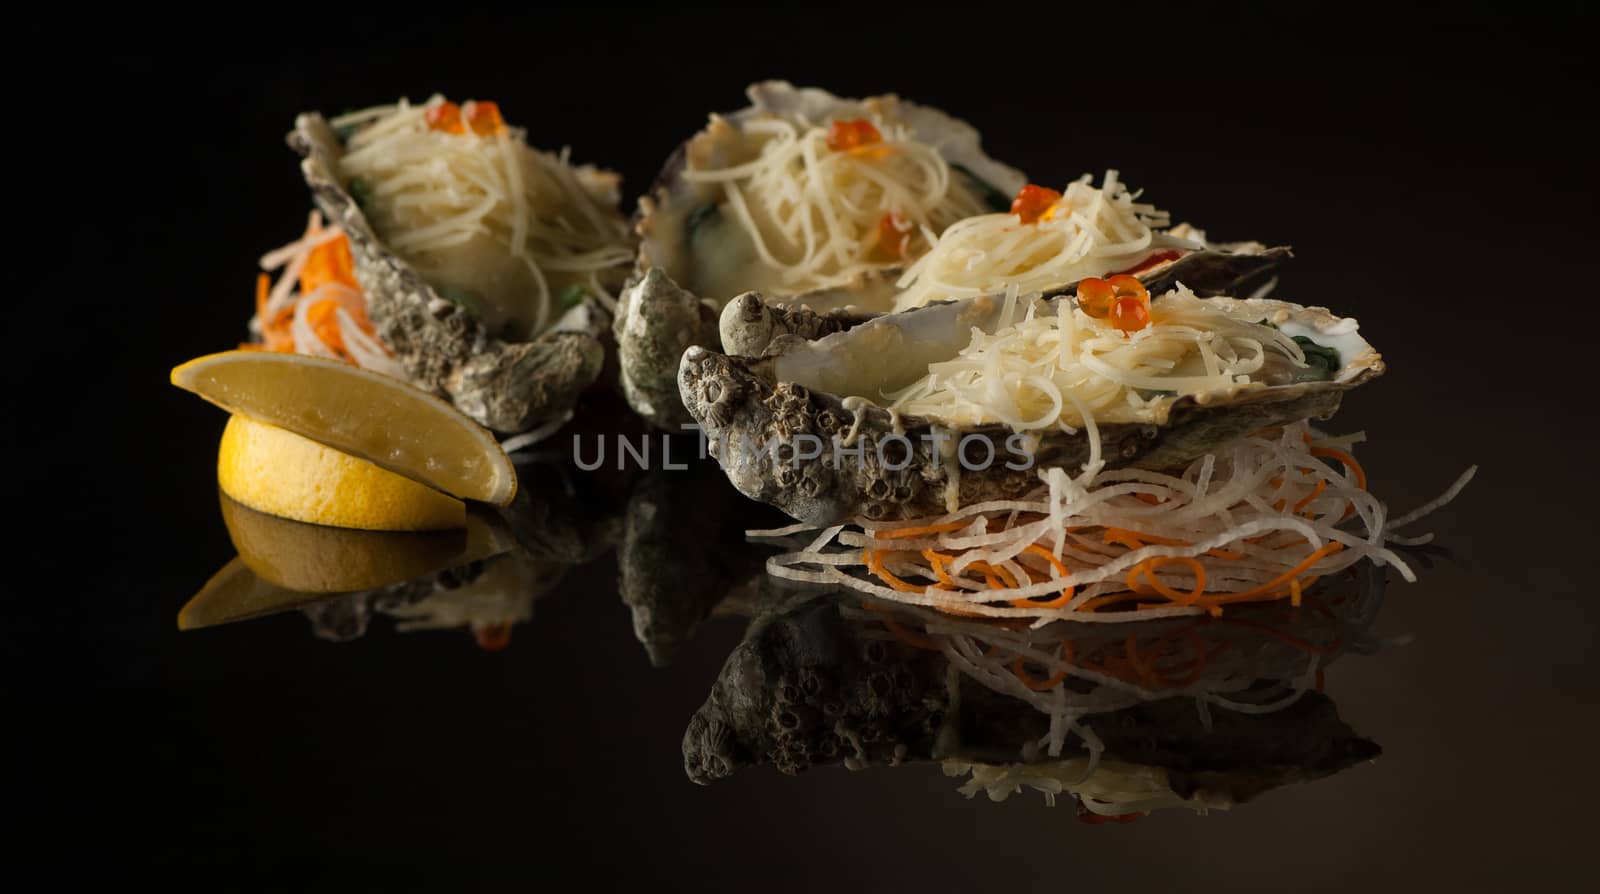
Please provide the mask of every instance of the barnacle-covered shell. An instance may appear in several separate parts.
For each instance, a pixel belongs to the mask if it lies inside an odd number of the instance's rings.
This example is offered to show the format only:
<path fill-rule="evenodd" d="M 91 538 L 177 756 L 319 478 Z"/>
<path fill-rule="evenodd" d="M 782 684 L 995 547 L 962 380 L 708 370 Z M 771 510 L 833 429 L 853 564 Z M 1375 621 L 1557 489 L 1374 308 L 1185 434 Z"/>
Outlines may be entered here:
<path fill-rule="evenodd" d="M 879 114 L 902 123 L 916 138 L 930 144 L 978 188 L 1005 202 L 1024 182 L 1023 174 L 984 155 L 977 130 L 941 111 L 887 95 L 860 100 L 839 98 L 825 91 L 772 81 L 749 87 L 750 107 L 727 115 L 714 115 L 707 127 L 677 149 L 667 161 L 648 194 L 640 199 L 636 231 L 641 239 L 637 265 L 638 275 L 660 270 L 671 289 L 659 282 L 628 289 L 621 298 L 614 330 L 625 358 L 621 375 L 631 406 L 658 424 L 671 429 L 686 418 L 660 396 L 669 393 L 682 352 L 689 344 L 718 348 L 717 315 L 730 299 L 755 287 L 792 305 L 825 311 L 857 306 L 887 309 L 899 269 L 893 267 L 838 287 L 787 293 L 756 276 L 751 249 L 741 231 L 713 232 L 703 223 L 705 209 L 719 207 L 724 195 L 718 185 L 691 183 L 682 176 L 686 168 L 722 164 L 748 151 L 741 123 L 758 116 L 776 115 L 820 122 L 835 116 Z M 659 299 L 672 305 L 660 311 L 636 313 L 633 305 Z M 710 308 L 710 322 L 704 321 L 699 306 Z"/>
<path fill-rule="evenodd" d="M 794 300 L 773 300 L 754 291 L 735 298 L 723 310 L 718 324 L 723 350 L 730 355 L 760 357 L 773 341 L 788 334 L 813 339 L 856 326 L 881 315 L 881 311 L 854 306 L 836 307 L 823 302 L 802 303 Z M 1161 294 L 1181 283 L 1200 297 L 1248 294 L 1265 281 L 1280 262 L 1292 255 L 1288 247 L 1269 248 L 1258 243 L 1208 244 L 1205 248 L 1135 273 L 1151 294 Z M 1044 291 L 1045 297 L 1075 293 L 1077 282 L 1068 282 Z"/>
<path fill-rule="evenodd" d="M 1039 469 L 1057 466 L 1075 475 L 1091 457 L 1087 432 L 1070 435 L 1057 431 L 1027 442 L 1000 423 L 956 429 L 920 416 L 898 416 L 859 397 L 866 382 L 874 392 L 890 392 L 918 380 L 931 364 L 950 358 L 968 343 L 973 327 L 993 332 L 999 323 L 1000 299 L 990 296 L 892 314 L 817 341 L 781 338 L 763 358 L 738 358 L 695 347 L 684 353 L 679 379 L 683 402 L 709 438 L 729 480 L 746 496 L 767 502 L 808 523 L 827 524 L 858 517 L 884 521 L 945 513 L 953 490 L 957 505 L 1021 496 L 1039 485 Z M 1338 351 L 1343 366 L 1330 380 L 1274 385 L 1254 383 L 1177 398 L 1166 405 L 1166 417 L 1158 423 L 1101 423 L 1098 427 L 1106 467 L 1173 468 L 1260 428 L 1309 417 L 1326 418 L 1337 409 L 1343 393 L 1383 372 L 1381 356 L 1355 332 L 1355 324 L 1326 311 L 1267 299 L 1248 299 L 1237 304 L 1288 331 L 1305 332 Z"/>
<path fill-rule="evenodd" d="M 604 350 L 599 336 L 604 330 L 603 313 L 595 306 L 568 319 L 572 327 L 547 331 L 526 342 L 507 342 L 491 336 L 485 326 L 459 305 L 440 296 L 408 263 L 385 246 L 337 173 L 343 144 L 320 113 L 298 115 L 288 141 L 303 157 L 300 168 L 316 202 L 331 221 L 343 228 L 351 247 L 357 277 L 367 297 L 370 316 L 383 342 L 392 350 L 412 383 L 452 401 L 459 409 L 493 431 L 520 432 L 559 418 L 572 408 L 581 392 L 596 380 L 604 364 Z"/>

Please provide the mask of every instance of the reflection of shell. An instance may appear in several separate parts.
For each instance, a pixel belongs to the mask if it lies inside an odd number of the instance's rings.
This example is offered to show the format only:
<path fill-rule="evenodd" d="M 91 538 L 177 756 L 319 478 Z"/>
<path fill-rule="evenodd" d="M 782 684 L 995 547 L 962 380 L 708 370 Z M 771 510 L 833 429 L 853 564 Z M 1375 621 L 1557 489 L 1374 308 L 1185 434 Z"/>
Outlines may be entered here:
<path fill-rule="evenodd" d="M 709 460 L 693 461 L 694 446 L 685 442 L 671 448 L 674 455 L 689 457 L 687 470 L 657 470 L 638 480 L 630 496 L 617 549 L 618 591 L 632 614 L 634 632 L 654 666 L 666 666 L 692 638 L 700 624 L 742 579 L 777 580 L 764 574 L 766 552 L 744 544 L 744 531 L 784 524 L 782 516 L 772 508 L 752 502 L 735 492 Z"/>
<path fill-rule="evenodd" d="M 896 610 L 852 611 L 860 597 L 820 591 L 807 601 L 780 602 L 753 620 L 744 639 L 728 657 L 706 701 L 690 721 L 683 740 L 685 770 L 692 781 L 706 785 L 747 766 L 767 764 L 790 774 L 818 765 L 860 766 L 946 759 L 1002 764 L 1044 759 L 1036 744 L 1049 736 L 1050 718 L 1027 702 L 983 685 L 967 674 L 954 674 L 945 653 L 915 640 L 924 634 L 909 617 L 900 617 L 898 633 L 885 622 Z M 1218 711 L 1203 721 L 1191 694 L 1157 697 L 1095 714 L 1085 722 L 1098 736 L 1107 760 L 1160 769 L 1173 794 L 1201 805 L 1215 797 L 1237 804 L 1275 786 L 1327 776 L 1377 756 L 1380 749 L 1341 721 L 1334 703 L 1321 692 L 1307 691 L 1291 704 L 1265 713 Z M 1330 615 L 1298 611 L 1286 621 L 1280 606 L 1239 609 L 1243 617 L 1319 641 L 1356 636 L 1373 618 L 1352 618 L 1348 602 Z M 1224 627 L 1258 663 L 1251 668 L 1262 687 L 1287 684 L 1273 656 L 1293 648 L 1245 626 Z M 1091 654 L 1100 642 L 1113 647 L 1131 637 L 1146 639 L 1177 634 L 1171 622 L 1155 621 L 1068 633 L 1080 654 Z M 1331 583 L 1360 595 L 1352 604 L 1366 607 L 1382 600 L 1383 570 L 1369 565 L 1359 576 Z M 1080 739 L 1070 738 L 1068 755 L 1083 748 Z"/>
<path fill-rule="evenodd" d="M 694 347 L 682 359 L 679 378 L 682 401 L 710 439 L 731 482 L 747 496 L 770 503 L 805 522 L 828 525 L 854 516 L 884 521 L 945 513 L 947 485 L 955 472 L 958 505 L 1021 496 L 1039 485 L 1039 468 L 1060 467 L 1075 475 L 1091 455 L 1088 434 L 1047 433 L 1031 448 L 1032 465 L 1022 462 L 1010 429 L 1000 423 L 953 430 L 924 417 L 895 416 L 877 406 L 848 405 L 834 384 L 849 379 L 872 381 L 889 391 L 920 378 L 929 364 L 956 354 L 975 325 L 993 331 L 998 315 L 991 297 L 931 306 L 888 316 L 814 342 L 784 338 L 762 359 L 731 357 Z M 1322 309 L 1260 299 L 1240 303 L 1337 345 L 1344 366 L 1332 379 L 1271 386 L 1255 383 L 1173 400 L 1163 423 L 1104 423 L 1098 426 L 1106 466 L 1160 469 L 1180 466 L 1221 444 L 1262 428 L 1309 417 L 1326 418 L 1337 409 L 1343 393 L 1383 372 L 1382 357 L 1355 333 L 1354 324 Z M 962 467 L 953 449 L 971 438 L 966 455 L 977 468 Z M 992 445 L 994 460 L 984 464 Z"/>
<path fill-rule="evenodd" d="M 300 168 L 321 210 L 348 235 L 358 279 L 367 297 L 371 317 L 383 342 L 392 350 L 414 384 L 451 400 L 459 409 L 487 427 L 502 432 L 520 432 L 556 418 L 571 409 L 580 393 L 598 378 L 604 359 L 598 314 L 591 311 L 589 324 L 576 330 L 548 331 L 527 342 L 506 342 L 490 337 L 484 326 L 462 308 L 440 296 L 410 265 L 385 247 L 336 173 L 342 145 L 321 114 L 311 113 L 299 115 L 288 143 L 304 156 Z"/>
<path fill-rule="evenodd" d="M 802 300 L 770 301 L 759 293 L 749 292 L 731 301 L 720 316 L 719 330 L 724 351 L 732 355 L 760 357 L 779 336 L 794 335 L 810 340 L 846 329 L 880 316 L 880 312 L 856 307 L 830 307 L 824 302 L 806 302 Z M 1290 252 L 1287 247 L 1266 248 L 1252 243 L 1233 247 L 1217 245 L 1153 267 L 1137 274 L 1152 294 L 1167 292 L 1180 282 L 1201 297 L 1250 293 Z M 1074 281 L 1046 291 L 1046 297 L 1073 293 L 1078 285 Z"/>
<path fill-rule="evenodd" d="M 943 156 L 1008 197 L 1023 185 L 1024 175 L 983 155 L 975 128 L 940 111 L 888 96 L 860 100 L 842 99 L 821 90 L 795 87 L 783 82 L 765 82 L 748 88 L 752 106 L 725 116 L 714 116 L 711 124 L 676 150 L 665 164 L 648 195 L 640 199 L 638 273 L 660 277 L 628 288 L 620 298 L 615 328 L 623 363 L 621 377 L 631 406 L 659 426 L 671 429 L 688 420 L 674 397 L 678 359 L 689 345 L 718 347 L 717 313 L 738 291 L 720 295 L 697 295 L 696 260 L 683 231 L 690 211 L 720 200 L 720 188 L 686 182 L 681 175 L 692 159 L 714 161 L 727 154 L 734 141 L 740 140 L 739 123 L 759 114 L 797 115 L 819 122 L 841 113 L 884 112 L 903 123 L 916 137 L 934 146 Z M 825 309 L 844 307 L 871 298 L 887 301 L 899 271 L 891 269 L 848 286 L 797 294 L 773 295 L 795 305 Z M 655 300 L 664 304 L 659 310 L 648 306 Z"/>

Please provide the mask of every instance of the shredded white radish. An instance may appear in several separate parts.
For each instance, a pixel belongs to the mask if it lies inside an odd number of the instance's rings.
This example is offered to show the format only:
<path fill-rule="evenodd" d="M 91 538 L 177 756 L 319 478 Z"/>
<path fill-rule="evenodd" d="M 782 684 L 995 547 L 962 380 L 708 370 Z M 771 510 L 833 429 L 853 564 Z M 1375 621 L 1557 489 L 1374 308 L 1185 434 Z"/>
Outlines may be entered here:
<path fill-rule="evenodd" d="M 1407 582 L 1415 579 L 1409 565 L 1387 545 L 1396 534 L 1383 504 L 1357 484 L 1357 474 L 1312 442 L 1316 435 L 1305 421 L 1228 444 L 1176 474 L 1121 468 L 1072 480 L 1058 469 L 1044 471 L 1045 484 L 1024 499 L 977 504 L 932 519 L 844 526 L 824 532 L 811 546 L 768 559 L 768 571 L 779 577 L 847 587 L 888 600 L 978 616 L 1104 623 L 1223 612 L 1239 602 L 1297 600 L 1311 582 L 1366 560 L 1394 568 Z M 1462 481 L 1429 507 L 1436 508 L 1460 492 Z"/>
<path fill-rule="evenodd" d="M 555 433 L 573 417 L 573 411 L 569 410 L 564 413 L 545 423 L 527 432 L 508 438 L 501 442 L 501 448 L 505 453 L 510 454 L 529 448 L 545 440 Z"/>

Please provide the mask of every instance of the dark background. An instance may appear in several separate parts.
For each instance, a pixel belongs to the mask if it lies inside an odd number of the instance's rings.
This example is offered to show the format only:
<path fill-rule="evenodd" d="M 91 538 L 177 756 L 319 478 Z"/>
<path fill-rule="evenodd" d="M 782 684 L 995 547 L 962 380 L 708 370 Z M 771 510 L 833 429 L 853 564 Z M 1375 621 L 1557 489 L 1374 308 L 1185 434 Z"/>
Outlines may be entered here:
<path fill-rule="evenodd" d="M 1298 14 L 1214 11 L 1097 21 L 1070 5 L 1035 14 L 982 6 L 963 16 L 792 8 L 778 19 L 698 9 L 635 14 L 596 5 L 517 22 L 448 11 L 400 22 L 377 10 L 340 21 L 303 9 L 258 15 L 272 26 L 158 12 L 97 19 L 35 36 L 35 49 L 72 34 L 76 60 L 22 85 L 28 92 L 88 99 L 90 131 L 61 147 L 71 165 L 64 242 L 112 245 L 64 266 L 76 316 L 113 347 L 74 438 L 89 457 L 76 500 L 52 499 L 50 545 L 64 550 L 7 625 L 26 668 L 12 688 L 28 722 L 17 727 L 25 868 L 152 878 L 182 887 L 534 885 L 564 876 L 598 886 L 951 889 L 1090 885 L 1132 890 L 1476 889 L 1576 882 L 1595 832 L 1596 609 L 1586 553 L 1591 550 L 1595 212 L 1589 14 L 1573 4 L 1541 18 L 1436 7 L 1368 12 L 1330 3 Z M 1399 512 L 1431 497 L 1474 462 L 1479 479 L 1429 526 L 1462 560 L 1395 588 L 1379 630 L 1416 635 L 1412 645 L 1336 666 L 1328 683 L 1347 720 L 1387 750 L 1379 762 L 1212 817 L 1161 814 L 1130 826 L 1087 828 L 1030 795 L 999 804 L 963 800 L 934 767 L 815 772 L 795 779 L 755 770 L 703 789 L 683 777 L 678 740 L 740 629 L 721 621 L 673 668 L 652 671 L 632 637 L 609 558 L 573 572 L 503 654 L 478 653 L 464 634 L 394 635 L 386 624 L 352 645 L 313 641 L 298 615 L 178 635 L 175 611 L 232 552 L 216 511 L 212 462 L 223 415 L 165 382 L 172 364 L 237 343 L 250 312 L 256 257 L 298 234 L 309 202 L 282 137 L 299 109 L 343 110 L 408 97 L 494 98 L 535 143 L 622 171 L 630 198 L 710 111 L 739 108 L 745 83 L 772 76 L 852 95 L 895 91 L 970 120 L 992 154 L 1051 186 L 1114 166 L 1152 201 L 1218 237 L 1293 244 L 1280 296 L 1358 316 L 1391 372 L 1349 400 L 1333 427 L 1370 433 L 1360 453 L 1374 485 Z"/>

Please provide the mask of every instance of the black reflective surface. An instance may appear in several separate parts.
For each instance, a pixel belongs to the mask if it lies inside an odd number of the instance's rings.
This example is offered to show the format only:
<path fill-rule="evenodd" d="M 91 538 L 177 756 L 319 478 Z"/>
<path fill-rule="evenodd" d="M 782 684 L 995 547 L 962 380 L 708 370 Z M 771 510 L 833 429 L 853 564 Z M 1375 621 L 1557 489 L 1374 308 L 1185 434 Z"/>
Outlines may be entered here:
<path fill-rule="evenodd" d="M 374 47 L 315 53 L 285 36 L 238 49 L 116 55 L 123 75 L 205 110 L 204 140 L 140 142 L 133 167 L 166 174 L 133 180 L 119 207 L 146 209 L 127 246 L 150 300 L 108 309 L 102 325 L 141 333 L 114 382 L 98 429 L 132 433 L 93 460 L 116 484 L 97 479 L 49 530 L 61 551 L 42 582 L 16 586 L 14 697 L 27 720 L 13 777 L 25 812 L 24 862 L 65 878 L 140 876 L 179 888 L 454 888 L 544 884 L 651 885 L 702 890 L 913 889 L 1072 886 L 1223 891 L 1583 888 L 1596 794 L 1596 607 L 1584 560 L 1594 528 L 1586 397 L 1594 316 L 1579 272 L 1593 238 L 1594 169 L 1583 141 L 1559 133 L 1593 82 L 1574 41 L 1588 15 L 1530 22 L 1436 22 L 1410 35 L 1364 33 L 1323 51 L 1299 25 L 1225 17 L 1152 41 L 1122 90 L 1069 91 L 1065 73 L 1017 61 L 1013 24 L 992 73 L 985 56 L 840 65 L 810 31 L 761 52 L 673 54 L 640 68 L 713 15 L 642 16 L 630 34 L 580 32 L 539 54 L 444 53 L 436 66 Z M 1163 206 L 1225 238 L 1273 238 L 1296 246 L 1279 292 L 1356 315 L 1391 364 L 1388 375 L 1349 400 L 1331 428 L 1370 433 L 1360 455 L 1378 493 L 1399 510 L 1429 499 L 1472 462 L 1483 469 L 1462 499 L 1426 524 L 1454 554 L 1410 585 L 1391 581 L 1370 636 L 1410 640 L 1334 664 L 1323 685 L 1342 722 L 1383 754 L 1309 783 L 1279 786 L 1230 811 L 1161 810 L 1132 824 L 1087 825 L 1028 789 L 1000 803 L 964 798 L 936 764 L 812 767 L 796 777 L 752 765 L 702 787 L 685 770 L 684 740 L 761 605 L 725 601 L 760 565 L 730 532 L 777 521 L 728 494 L 715 475 L 550 477 L 547 465 L 527 469 L 519 548 L 536 556 L 537 597 L 502 609 L 519 618 L 504 649 L 486 651 L 469 628 L 401 632 L 400 625 L 443 617 L 404 593 L 180 632 L 178 611 L 234 553 L 218 509 L 213 463 L 222 414 L 163 383 L 169 365 L 228 345 L 242 334 L 255 256 L 294 234 L 306 201 L 281 134 L 299 108 L 337 109 L 432 91 L 491 97 L 578 156 L 619 167 L 633 193 L 708 110 L 738 106 L 743 83 L 769 75 L 824 83 L 843 93 L 896 89 L 974 121 L 991 152 L 1050 182 L 1113 166 Z M 1510 306 L 1535 360 L 1503 363 L 1482 347 L 1485 333 L 1503 331 Z M 138 134 L 149 109 L 117 101 L 106 123 Z M 620 404 L 602 400 L 585 425 L 626 427 Z M 1157 127 L 1118 117 L 1171 95 Z M 417 25 L 399 43 L 437 47 L 436 34 Z M 1051 33 L 1075 30 L 1063 10 Z"/>

